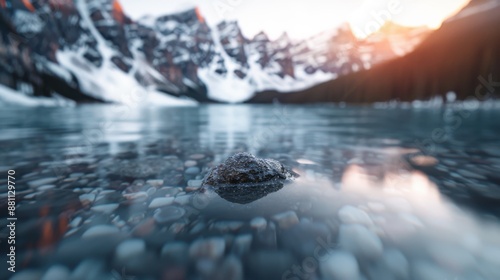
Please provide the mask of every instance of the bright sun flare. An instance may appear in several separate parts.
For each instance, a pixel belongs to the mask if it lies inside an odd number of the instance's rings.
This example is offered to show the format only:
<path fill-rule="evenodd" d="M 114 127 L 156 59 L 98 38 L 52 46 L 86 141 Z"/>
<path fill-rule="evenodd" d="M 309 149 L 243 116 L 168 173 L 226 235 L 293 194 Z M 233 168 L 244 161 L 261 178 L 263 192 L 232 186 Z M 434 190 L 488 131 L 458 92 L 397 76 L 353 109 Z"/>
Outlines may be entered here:
<path fill-rule="evenodd" d="M 426 26 L 430 28 L 436 29 L 449 17 L 455 14 L 470 2 L 470 0 L 442 0 L 438 1 L 432 0 L 422 0 L 418 1 L 410 0 L 380 0 L 372 1 L 365 1 L 360 8 L 355 11 L 348 20 L 356 36 L 360 38 L 364 38 L 377 31 L 388 21 L 392 21 L 400 25 L 417 27 L 418 26 Z"/>
<path fill-rule="evenodd" d="M 346 22 L 350 23 L 356 36 L 363 38 L 376 31 L 388 20 L 393 21 L 398 24 L 408 26 L 427 26 L 433 28 L 439 27 L 444 20 L 464 7 L 471 0 L 327 0 L 196 0 L 182 0 L 170 1 L 168 5 L 159 0 L 120 0 L 128 14 L 137 19 L 147 14 L 162 15 L 175 12 L 198 6 L 208 22 L 214 25 L 223 20 L 237 20 L 246 36 L 251 37 L 264 30 L 271 38 L 277 38 L 286 31 L 292 38 L 303 39 L 337 27 Z"/>

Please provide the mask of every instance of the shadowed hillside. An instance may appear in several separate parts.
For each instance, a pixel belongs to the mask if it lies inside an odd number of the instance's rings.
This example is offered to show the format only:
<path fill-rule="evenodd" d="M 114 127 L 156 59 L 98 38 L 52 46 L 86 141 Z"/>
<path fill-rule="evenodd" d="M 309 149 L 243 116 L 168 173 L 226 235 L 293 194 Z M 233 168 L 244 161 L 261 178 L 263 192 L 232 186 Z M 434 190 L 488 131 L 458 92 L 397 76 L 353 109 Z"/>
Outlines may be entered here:
<path fill-rule="evenodd" d="M 472 97 L 483 99 L 488 92 L 492 93 L 500 89 L 500 16 L 500 7 L 496 5 L 483 12 L 456 17 L 445 23 L 442 27 L 427 38 L 415 51 L 408 55 L 363 71 L 344 76 L 308 89 L 284 94 L 271 91 L 259 93 L 247 102 L 252 103 L 264 103 L 276 100 L 285 103 L 349 102 L 354 103 L 366 103 L 396 100 L 402 101 L 423 100 L 436 96 L 442 96 L 451 91 L 456 93 L 458 99 L 466 99 Z"/>

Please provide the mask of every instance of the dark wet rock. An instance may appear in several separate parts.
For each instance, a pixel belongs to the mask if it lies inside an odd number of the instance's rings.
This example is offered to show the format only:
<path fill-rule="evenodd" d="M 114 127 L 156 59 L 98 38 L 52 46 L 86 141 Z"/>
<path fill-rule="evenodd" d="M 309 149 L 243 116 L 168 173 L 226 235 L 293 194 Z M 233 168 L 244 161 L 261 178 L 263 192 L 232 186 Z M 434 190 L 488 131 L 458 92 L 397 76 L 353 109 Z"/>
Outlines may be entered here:
<path fill-rule="evenodd" d="M 178 220 L 183 217 L 186 213 L 186 210 L 182 208 L 174 206 L 170 206 L 159 209 L 154 215 L 154 218 L 157 223 L 161 225 L 170 223 Z"/>
<path fill-rule="evenodd" d="M 270 159 L 260 159 L 248 153 L 239 153 L 230 157 L 222 164 L 212 169 L 204 179 L 202 185 L 205 187 L 211 187 L 223 198 L 231 202 L 243 204 L 249 203 L 281 189 L 286 181 L 290 181 L 299 175 L 283 166 L 280 162 Z"/>
<path fill-rule="evenodd" d="M 239 153 L 230 157 L 222 164 L 212 170 L 204 180 L 203 184 L 212 186 L 227 185 L 249 184 L 262 183 L 274 180 L 280 180 L 291 179 L 297 175 L 295 173 L 285 168 L 282 164 L 277 161 L 269 159 L 260 159 L 248 153 Z"/>

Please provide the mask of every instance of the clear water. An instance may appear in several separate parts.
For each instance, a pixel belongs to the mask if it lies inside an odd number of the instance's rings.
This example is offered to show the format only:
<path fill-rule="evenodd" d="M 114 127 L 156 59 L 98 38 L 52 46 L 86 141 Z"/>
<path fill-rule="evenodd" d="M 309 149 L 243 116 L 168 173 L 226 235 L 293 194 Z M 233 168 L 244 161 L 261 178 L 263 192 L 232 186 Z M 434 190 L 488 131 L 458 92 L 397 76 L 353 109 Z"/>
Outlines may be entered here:
<path fill-rule="evenodd" d="M 7 209 L 7 170 L 15 170 L 16 194 L 16 274 L 3 269 L 0 275 L 13 279 L 117 279 L 437 279 L 500 279 L 500 174 L 500 127 L 498 110 L 465 107 L 430 109 L 376 109 L 368 107 L 302 106 L 215 106 L 145 109 L 110 106 L 88 106 L 54 109 L 5 109 L 0 112 L 1 200 L 2 209 Z M 278 159 L 301 175 L 295 182 L 250 203 L 240 204 L 227 201 L 209 190 L 204 192 L 198 190 L 200 181 L 209 169 L 238 151 L 247 151 L 261 157 Z M 0 212 L 2 240 L 7 239 L 8 210 Z M 6 263 L 7 255 L 1 254 L 2 263 Z"/>

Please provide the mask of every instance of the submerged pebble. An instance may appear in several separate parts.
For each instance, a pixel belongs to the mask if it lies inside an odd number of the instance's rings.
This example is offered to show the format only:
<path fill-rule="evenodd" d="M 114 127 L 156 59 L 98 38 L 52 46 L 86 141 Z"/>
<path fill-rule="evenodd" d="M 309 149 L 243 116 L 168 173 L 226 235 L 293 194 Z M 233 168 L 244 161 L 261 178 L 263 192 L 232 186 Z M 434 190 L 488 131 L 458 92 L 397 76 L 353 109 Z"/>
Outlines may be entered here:
<path fill-rule="evenodd" d="M 230 256 L 225 259 L 224 260 L 217 270 L 216 276 L 215 279 L 234 280 L 243 280 L 243 266 L 241 262 L 237 257 L 233 256 Z"/>
<path fill-rule="evenodd" d="M 325 260 L 320 262 L 320 269 L 321 273 L 325 279 L 331 279 L 354 280 L 361 280 L 360 276 L 359 267 L 358 263 L 355 257 L 351 254 L 347 252 L 339 251 L 334 251 L 328 255 Z"/>
<path fill-rule="evenodd" d="M 186 210 L 182 208 L 174 206 L 169 206 L 160 209 L 154 214 L 154 218 L 157 223 L 160 224 L 165 224 L 173 222 L 178 220 L 183 217 L 186 213 Z"/>
<path fill-rule="evenodd" d="M 339 210 L 338 215 L 341 221 L 346 224 L 359 224 L 367 226 L 372 226 L 373 222 L 369 215 L 364 211 L 358 208 L 348 205 L 343 207 Z"/>
<path fill-rule="evenodd" d="M 127 259 L 136 256 L 140 255 L 145 252 L 146 248 L 146 243 L 141 239 L 132 239 L 123 242 L 117 246 L 115 253 L 115 257 L 117 262 L 122 262 Z"/>
<path fill-rule="evenodd" d="M 231 232 L 239 230 L 244 224 L 243 222 L 235 221 L 220 221 L 213 224 L 212 228 L 221 232 Z"/>
<path fill-rule="evenodd" d="M 37 270 L 23 270 L 25 271 L 20 271 L 15 273 L 10 279 L 11 280 L 39 280 L 42 276 L 42 272 L 41 272 Z"/>
<path fill-rule="evenodd" d="M 119 230 L 117 227 L 108 225 L 98 225 L 90 228 L 86 231 L 83 233 L 82 238 L 89 238 L 93 237 L 106 235 L 115 234 L 119 232 Z"/>
<path fill-rule="evenodd" d="M 174 202 L 175 198 L 171 197 L 159 197 L 161 198 L 157 198 L 153 199 L 149 205 L 149 208 L 158 208 L 170 205 L 171 204 Z"/>
<path fill-rule="evenodd" d="M 453 279 L 457 278 L 449 273 L 443 269 L 429 262 L 420 260 L 413 263 L 412 268 L 412 273 L 413 279 L 418 280 L 434 280 Z"/>
<path fill-rule="evenodd" d="M 291 256 L 288 252 L 276 250 L 259 250 L 261 251 L 252 252 L 248 257 L 247 265 L 248 269 L 248 273 L 254 277 L 253 279 L 294 279 L 286 276 L 287 271 L 291 269 L 295 261 L 292 255 Z"/>
<path fill-rule="evenodd" d="M 94 211 L 103 213 L 110 214 L 116 210 L 119 206 L 119 204 L 105 204 L 103 205 L 93 206 L 91 209 Z"/>
<path fill-rule="evenodd" d="M 354 224 L 352 225 L 341 225 L 339 232 L 339 243 L 342 249 L 351 252 L 356 256 L 365 259 L 371 259 L 371 260 L 379 258 L 383 252 L 383 246 L 381 241 L 379 237 L 365 227 L 361 225 Z"/>
<path fill-rule="evenodd" d="M 71 271 L 66 267 L 61 265 L 52 265 L 46 272 L 41 279 L 42 280 L 65 280 L 69 279 Z"/>
<path fill-rule="evenodd" d="M 198 259 L 206 259 L 215 260 L 219 259 L 223 256 L 225 248 L 225 240 L 222 238 L 210 238 L 206 239 L 198 239 L 192 243 L 189 249 L 189 254 L 191 258 Z"/>
<path fill-rule="evenodd" d="M 168 243 L 163 246 L 161 250 L 161 257 L 170 262 L 178 263 L 182 264 L 188 261 L 188 253 L 189 247 L 186 243 L 182 242 L 175 242 L 173 243 Z"/>
<path fill-rule="evenodd" d="M 250 250 L 253 238 L 251 234 L 244 234 L 246 235 L 241 235 L 237 236 L 234 240 L 232 249 L 232 253 L 240 257 L 248 253 Z"/>
<path fill-rule="evenodd" d="M 257 218 L 253 218 L 250 222 L 250 225 L 253 229 L 258 230 L 263 230 L 266 228 L 267 224 L 267 222 L 265 218 L 261 217 L 255 217 Z"/>
<path fill-rule="evenodd" d="M 44 178 L 31 181 L 30 180 L 27 184 L 32 188 L 36 188 L 40 187 L 44 185 L 49 185 L 54 183 L 57 182 L 58 178 L 52 177 L 48 178 Z"/>
<path fill-rule="evenodd" d="M 294 225 L 299 223 L 299 221 L 298 217 L 294 211 L 290 211 L 282 213 L 276 215 L 272 217 L 273 220 L 278 223 L 279 227 L 283 229 L 286 229 Z"/>

